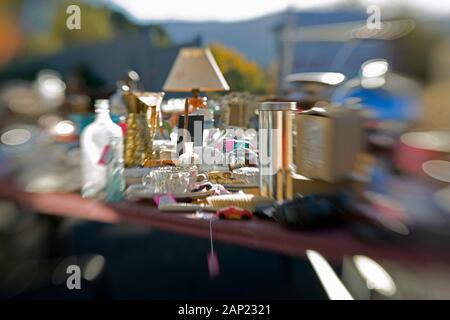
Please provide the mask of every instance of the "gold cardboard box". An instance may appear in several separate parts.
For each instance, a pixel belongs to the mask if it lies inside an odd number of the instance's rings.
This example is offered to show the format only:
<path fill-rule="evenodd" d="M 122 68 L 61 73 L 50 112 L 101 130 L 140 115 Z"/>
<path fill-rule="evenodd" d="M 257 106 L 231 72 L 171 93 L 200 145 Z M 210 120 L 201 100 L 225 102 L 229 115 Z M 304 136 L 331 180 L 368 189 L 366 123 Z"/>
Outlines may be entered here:
<path fill-rule="evenodd" d="M 295 162 L 297 169 L 297 173 L 309 178 L 322 180 L 331 183 L 335 183 L 343 180 L 347 174 L 351 172 L 353 168 L 357 153 L 361 150 L 362 142 L 362 127 L 361 120 L 356 111 L 346 109 L 338 107 L 326 108 L 314 108 L 310 110 L 296 114 L 297 135 L 296 140 Z"/>

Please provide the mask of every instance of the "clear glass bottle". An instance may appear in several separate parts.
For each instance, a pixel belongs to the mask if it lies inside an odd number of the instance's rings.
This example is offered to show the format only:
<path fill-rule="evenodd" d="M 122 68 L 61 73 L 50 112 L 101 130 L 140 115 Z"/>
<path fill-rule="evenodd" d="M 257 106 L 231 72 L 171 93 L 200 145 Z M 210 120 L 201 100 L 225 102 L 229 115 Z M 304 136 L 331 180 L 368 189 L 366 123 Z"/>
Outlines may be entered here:
<path fill-rule="evenodd" d="M 111 202 L 115 202 L 123 200 L 123 193 L 125 189 L 124 167 L 123 152 L 123 138 L 119 137 L 112 137 L 110 141 L 110 149 L 111 155 L 108 159 L 107 170 L 107 180 L 106 197 L 106 201 Z"/>
<path fill-rule="evenodd" d="M 111 194 L 115 194 L 122 191 L 125 185 L 123 171 L 123 134 L 121 128 L 113 122 L 110 116 L 108 100 L 97 100 L 95 104 L 96 120 L 84 129 L 80 138 L 81 149 L 82 196 L 89 198 L 111 199 L 116 197 L 111 197 Z"/>
<path fill-rule="evenodd" d="M 124 101 L 123 94 L 125 91 L 129 91 L 129 88 L 121 81 L 120 80 L 117 84 L 117 88 L 115 93 L 111 96 L 109 100 L 110 110 L 111 115 L 115 115 L 121 118 L 126 118 L 126 117 L 128 113 L 125 100 Z"/>

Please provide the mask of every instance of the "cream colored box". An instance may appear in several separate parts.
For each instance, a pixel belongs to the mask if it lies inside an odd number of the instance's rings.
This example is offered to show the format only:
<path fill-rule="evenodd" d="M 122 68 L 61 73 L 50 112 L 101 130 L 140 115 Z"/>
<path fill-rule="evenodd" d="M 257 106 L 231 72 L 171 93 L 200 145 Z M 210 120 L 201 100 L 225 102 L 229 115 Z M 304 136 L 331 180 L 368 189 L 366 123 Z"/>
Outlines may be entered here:
<path fill-rule="evenodd" d="M 299 194 L 303 196 L 314 194 L 330 194 L 335 193 L 341 190 L 349 188 L 350 185 L 348 180 L 344 179 L 338 183 L 330 183 L 325 181 L 307 178 L 300 175 L 293 175 L 293 195 L 298 195 Z"/>
<path fill-rule="evenodd" d="M 338 107 L 324 109 L 314 108 L 310 110 L 296 114 L 296 123 L 297 129 L 295 162 L 298 173 L 312 179 L 319 179 L 328 182 L 333 183 L 341 181 L 346 175 L 352 171 L 357 152 L 361 150 L 362 140 L 362 131 L 361 120 L 355 111 L 350 110 Z"/>

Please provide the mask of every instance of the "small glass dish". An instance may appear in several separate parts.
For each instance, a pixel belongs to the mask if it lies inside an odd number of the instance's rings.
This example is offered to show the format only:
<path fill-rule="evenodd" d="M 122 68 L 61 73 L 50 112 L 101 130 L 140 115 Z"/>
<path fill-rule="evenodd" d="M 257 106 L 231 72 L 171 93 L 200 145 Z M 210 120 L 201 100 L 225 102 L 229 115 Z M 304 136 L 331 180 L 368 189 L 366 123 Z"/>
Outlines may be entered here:
<path fill-rule="evenodd" d="M 246 184 L 250 186 L 254 186 L 259 184 L 259 169 L 256 167 L 240 167 L 242 168 L 234 169 L 232 172 L 234 177 L 238 180 L 245 181 Z"/>
<path fill-rule="evenodd" d="M 179 168 L 175 167 L 161 167 L 151 171 L 147 174 L 143 176 L 142 181 L 143 186 L 155 194 L 175 193 L 180 194 L 178 193 L 190 192 L 192 185 L 192 171 L 188 169 Z"/>

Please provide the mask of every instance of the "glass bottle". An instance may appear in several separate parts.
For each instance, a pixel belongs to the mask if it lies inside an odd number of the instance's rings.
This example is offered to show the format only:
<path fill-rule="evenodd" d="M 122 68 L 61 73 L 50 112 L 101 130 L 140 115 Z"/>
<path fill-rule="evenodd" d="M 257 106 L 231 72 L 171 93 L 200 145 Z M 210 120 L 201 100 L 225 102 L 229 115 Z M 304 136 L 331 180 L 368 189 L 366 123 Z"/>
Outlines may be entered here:
<path fill-rule="evenodd" d="M 109 98 L 110 114 L 111 119 L 121 127 L 125 136 L 127 125 L 127 119 L 128 113 L 125 100 L 123 96 L 124 92 L 129 91 L 129 87 L 125 85 L 121 80 L 117 84 L 117 88 L 115 93 Z"/>
<path fill-rule="evenodd" d="M 123 200 L 123 192 L 125 189 L 124 166 L 123 153 L 123 138 L 119 137 L 112 137 L 110 140 L 110 149 L 111 155 L 108 159 L 107 168 L 107 178 L 106 197 L 106 201 L 111 202 L 115 202 Z"/>
<path fill-rule="evenodd" d="M 82 197 L 91 197 L 103 199 L 107 197 L 107 192 L 108 178 L 113 167 L 116 173 L 115 181 L 122 181 L 117 184 L 119 189 L 124 187 L 124 182 L 123 170 L 119 169 L 123 166 L 123 134 L 121 128 L 113 122 L 110 116 L 108 100 L 97 100 L 95 104 L 96 120 L 84 129 L 81 135 L 80 141 L 81 149 Z"/>
<path fill-rule="evenodd" d="M 109 102 L 110 108 L 110 112 L 111 116 L 115 115 L 115 116 L 125 119 L 128 113 L 127 110 L 126 103 L 124 100 L 123 95 L 124 91 L 128 91 L 130 89 L 121 81 L 120 80 L 117 84 L 116 92 L 110 97 Z"/>

